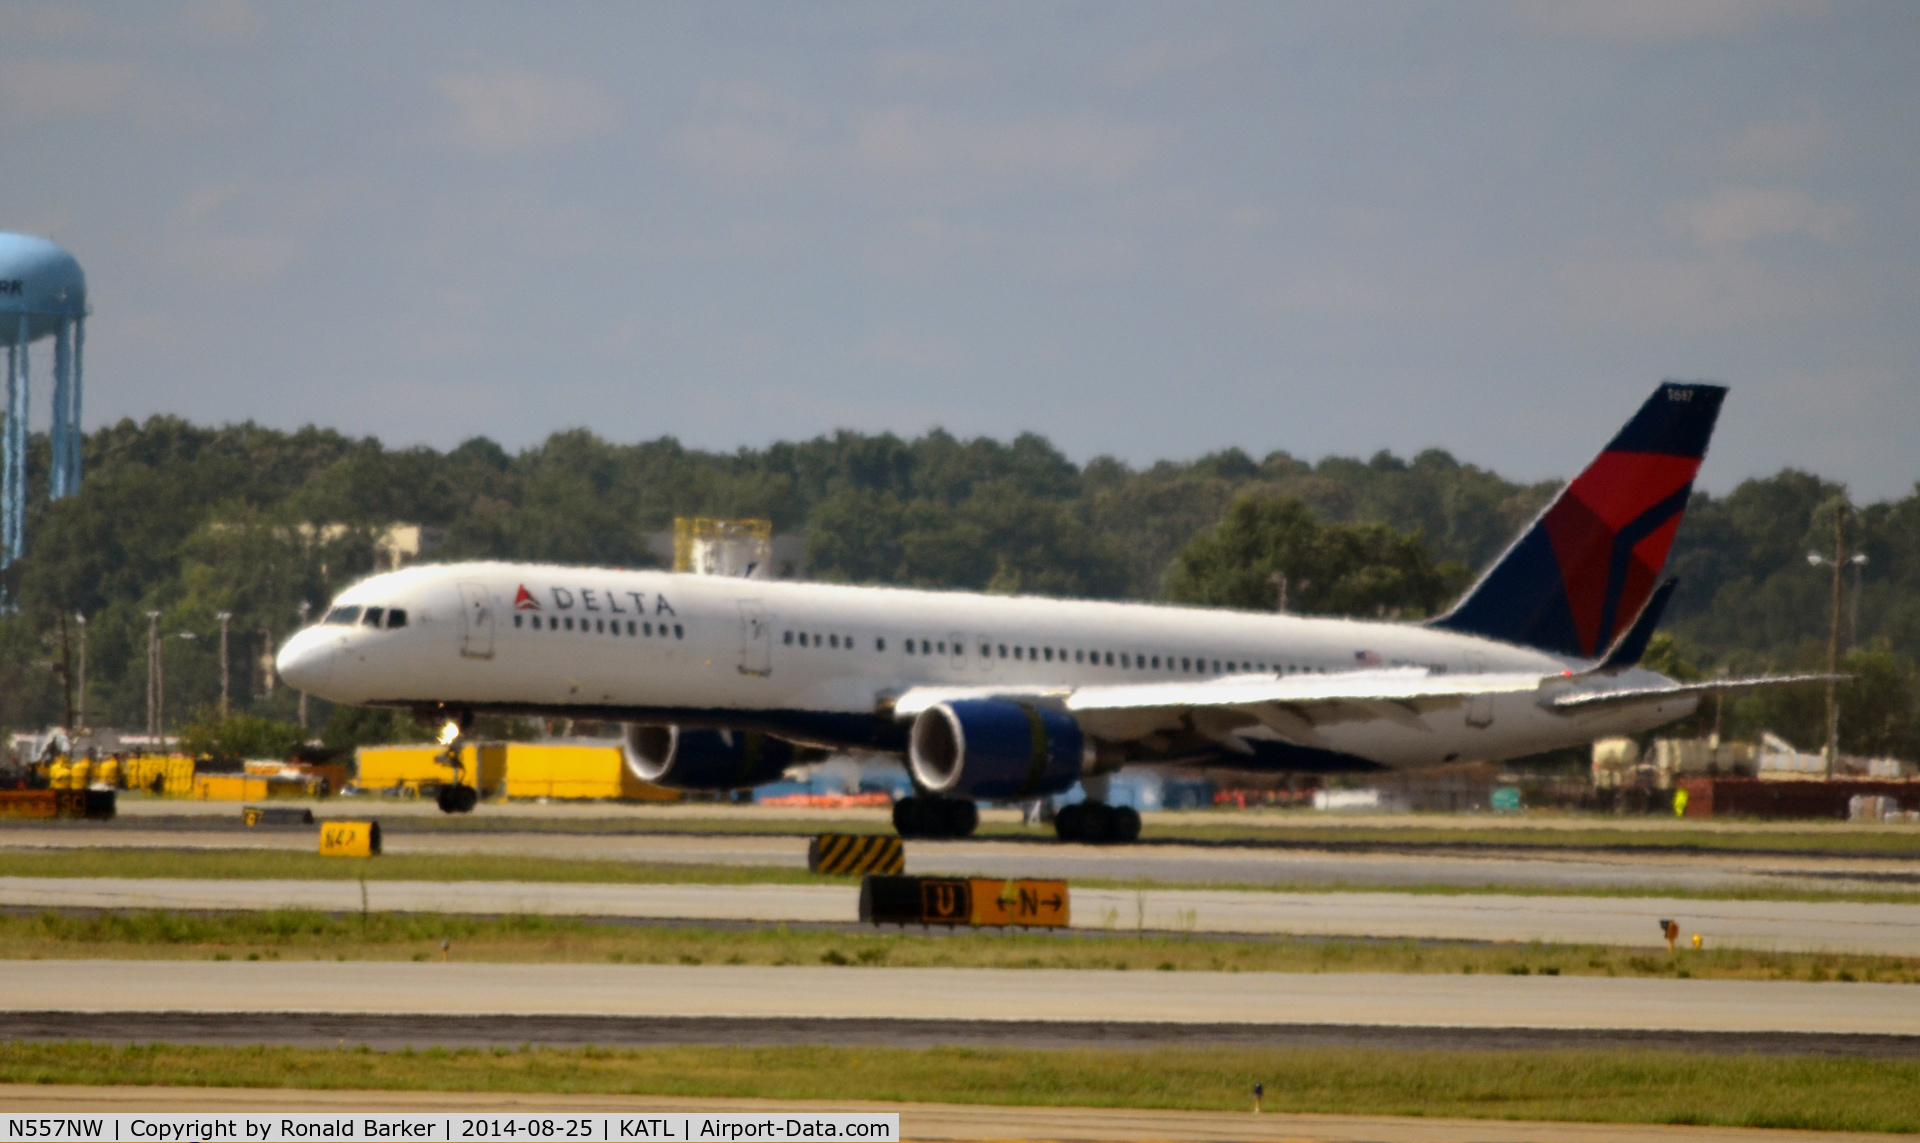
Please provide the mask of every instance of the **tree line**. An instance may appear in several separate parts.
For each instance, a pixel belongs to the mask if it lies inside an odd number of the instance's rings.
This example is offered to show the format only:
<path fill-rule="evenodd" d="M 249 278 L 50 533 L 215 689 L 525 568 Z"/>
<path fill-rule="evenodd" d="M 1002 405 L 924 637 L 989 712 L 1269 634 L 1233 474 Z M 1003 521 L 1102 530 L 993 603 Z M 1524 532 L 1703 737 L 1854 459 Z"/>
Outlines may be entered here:
<path fill-rule="evenodd" d="M 671 438 L 624 444 L 572 429 L 514 454 L 483 437 L 447 450 L 396 448 L 314 427 L 288 432 L 251 425 L 199 426 L 172 416 L 106 426 L 85 438 L 82 492 L 45 503 L 46 440 L 31 441 L 28 552 L 3 578 L 13 609 L 0 617 L 0 726 L 21 729 L 61 722 L 80 631 L 85 631 L 88 721 L 133 730 L 146 725 L 148 612 L 159 611 L 168 730 L 203 722 L 221 693 L 216 614 L 230 614 L 229 698 L 236 712 L 284 723 L 295 718 L 297 699 L 265 671 L 273 647 L 333 594 L 374 567 L 378 536 L 395 521 L 444 528 L 445 545 L 429 559 L 487 558 L 643 567 L 657 563 L 647 541 L 679 515 L 759 516 L 804 539 L 812 579 L 1271 609 L 1285 578 L 1289 611 L 1414 619 L 1443 609 L 1552 497 L 1558 483 L 1519 484 L 1435 448 L 1406 459 L 1389 453 L 1308 461 L 1279 451 L 1258 459 L 1236 449 L 1138 468 L 1105 456 L 1077 466 L 1039 435 L 963 440 L 938 429 L 916 438 L 848 432 L 727 453 L 690 449 Z M 1806 552 L 1832 548 L 1833 513 L 1844 510 L 1847 551 L 1867 554 L 1847 616 L 1847 644 L 1882 664 L 1881 699 L 1842 730 L 1848 746 L 1920 756 L 1914 662 L 1920 654 L 1920 495 L 1854 507 L 1838 484 L 1786 470 L 1718 497 L 1698 493 L 1675 541 L 1672 571 L 1682 579 L 1668 616 L 1662 661 L 1697 672 L 1803 667 L 1824 655 L 1830 572 L 1807 563 Z M 338 746 L 405 732 L 400 719 L 378 712 L 328 710 L 315 701 L 309 721 Z M 1750 700 L 1739 714 L 1811 743 L 1797 709 Z"/>

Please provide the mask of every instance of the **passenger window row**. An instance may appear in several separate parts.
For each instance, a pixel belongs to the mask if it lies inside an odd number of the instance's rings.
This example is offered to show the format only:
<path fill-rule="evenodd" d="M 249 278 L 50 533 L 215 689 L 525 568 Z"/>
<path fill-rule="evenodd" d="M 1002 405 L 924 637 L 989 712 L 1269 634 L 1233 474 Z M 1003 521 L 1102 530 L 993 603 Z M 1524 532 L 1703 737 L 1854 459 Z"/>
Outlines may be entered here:
<path fill-rule="evenodd" d="M 574 617 L 544 617 L 537 615 L 524 615 L 517 612 L 512 619 L 514 627 L 521 628 L 524 621 L 536 629 L 575 631 L 586 633 L 622 635 L 622 621 L 616 620 L 578 618 L 577 626 Z M 655 624 L 650 621 L 626 620 L 624 634 L 630 636 L 683 639 L 685 634 L 683 625 L 676 623 L 670 626 L 666 623 Z"/>
<path fill-rule="evenodd" d="M 789 630 L 784 633 L 783 644 L 790 645 L 820 647 L 824 645 L 836 649 L 853 649 L 855 645 L 854 636 L 831 633 L 824 636 L 817 632 L 798 632 Z M 884 650 L 884 640 L 877 640 L 877 650 Z"/>
<path fill-rule="evenodd" d="M 359 625 L 380 629 L 392 629 L 405 627 L 409 623 L 406 609 L 375 606 L 364 608 L 358 605 L 348 605 L 332 609 L 325 617 L 323 623 L 330 625 L 348 626 Z"/>
<path fill-rule="evenodd" d="M 1054 662 L 1148 670 L 1177 670 L 1198 674 L 1269 673 L 1268 665 L 1263 662 L 1223 660 L 1133 652 L 1029 646 L 981 642 L 978 653 L 981 657 L 1043 662 Z M 850 635 L 789 630 L 783 632 L 783 645 L 791 646 L 854 650 L 856 640 Z M 901 640 L 901 651 L 908 656 L 964 656 L 968 648 L 963 642 L 907 637 Z M 1323 668 L 1290 664 L 1273 667 L 1273 673 L 1326 673 Z M 875 652 L 885 652 L 888 644 L 884 637 L 875 637 Z"/>

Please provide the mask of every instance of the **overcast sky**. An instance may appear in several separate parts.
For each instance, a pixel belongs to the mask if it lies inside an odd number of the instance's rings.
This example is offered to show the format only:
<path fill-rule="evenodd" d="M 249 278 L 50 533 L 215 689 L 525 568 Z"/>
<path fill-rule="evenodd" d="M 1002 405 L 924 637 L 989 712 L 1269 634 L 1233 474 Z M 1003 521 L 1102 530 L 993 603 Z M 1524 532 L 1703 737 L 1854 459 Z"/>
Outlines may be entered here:
<path fill-rule="evenodd" d="M 1439 446 L 1516 478 L 1563 476 L 1581 465 L 1662 377 L 1717 379 L 1734 386 L 1702 481 L 1715 491 L 1791 464 L 1847 481 L 1863 500 L 1904 494 L 1920 470 L 1920 4 L 1717 0 L 1542 4 L 733 4 L 223 3 L 0 4 L 0 227 L 54 237 L 81 258 L 91 286 L 86 424 L 160 413 L 292 427 L 309 422 L 442 449 L 479 433 L 518 449 L 572 425 L 624 442 L 666 435 L 721 450 L 846 428 L 1046 436 L 1079 461 L 1107 452 L 1139 465 L 1231 446 L 1311 457 Z"/>

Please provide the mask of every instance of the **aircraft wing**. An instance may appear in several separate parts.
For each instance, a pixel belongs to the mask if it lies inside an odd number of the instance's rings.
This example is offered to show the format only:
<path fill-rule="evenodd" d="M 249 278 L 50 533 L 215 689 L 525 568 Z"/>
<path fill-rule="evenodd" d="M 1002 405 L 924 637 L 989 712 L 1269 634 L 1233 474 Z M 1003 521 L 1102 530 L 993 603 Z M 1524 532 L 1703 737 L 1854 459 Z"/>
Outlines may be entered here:
<path fill-rule="evenodd" d="M 963 699 L 1001 698 L 1056 706 L 1070 713 L 1094 736 L 1118 742 L 1163 733 L 1189 733 L 1241 753 L 1248 748 L 1233 733 L 1259 724 L 1285 740 L 1308 746 L 1326 746 L 1318 728 L 1340 722 L 1383 720 L 1425 732 L 1421 716 L 1433 710 L 1459 705 L 1478 695 L 1538 692 L 1544 683 L 1563 679 L 1534 673 L 1454 675 L 1434 674 L 1419 667 L 1322 675 L 1236 675 L 1205 681 L 1177 681 L 1057 688 L 979 687 L 915 688 L 900 696 L 895 705 L 896 717 L 910 717 L 938 703 Z"/>
<path fill-rule="evenodd" d="M 1090 734 L 1111 741 L 1137 740 L 1154 734 L 1198 738 L 1240 753 L 1249 749 L 1236 732 L 1261 725 L 1281 739 L 1305 746 L 1328 747 L 1320 728 L 1339 723 L 1381 721 L 1423 733 L 1430 730 L 1421 717 L 1433 711 L 1460 706 L 1477 696 L 1533 694 L 1542 707 L 1569 717 L 1610 707 L 1659 702 L 1676 697 L 1827 680 L 1827 675 L 1775 676 L 1660 686 L 1622 687 L 1605 685 L 1593 675 L 1519 673 L 1436 674 L 1418 667 L 1328 674 L 1236 675 L 1205 681 L 1172 681 L 1075 687 L 966 686 L 912 688 L 895 701 L 895 717 L 909 718 L 940 702 L 998 698 L 1057 707 L 1073 715 Z"/>

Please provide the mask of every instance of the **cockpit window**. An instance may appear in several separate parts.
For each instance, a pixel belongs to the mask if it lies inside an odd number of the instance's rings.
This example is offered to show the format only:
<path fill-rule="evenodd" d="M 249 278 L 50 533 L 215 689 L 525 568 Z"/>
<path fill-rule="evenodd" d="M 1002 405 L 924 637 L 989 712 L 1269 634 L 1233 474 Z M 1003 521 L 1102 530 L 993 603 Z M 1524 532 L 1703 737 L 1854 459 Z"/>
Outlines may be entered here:
<path fill-rule="evenodd" d="M 362 622 L 367 626 L 377 628 L 381 627 L 385 609 L 381 607 L 369 607 L 365 609 Z"/>
<path fill-rule="evenodd" d="M 327 625 L 353 625 L 360 615 L 361 609 L 358 605 L 349 605 L 336 608 L 329 612 L 324 621 Z"/>
<path fill-rule="evenodd" d="M 399 608 L 389 608 L 387 612 L 386 627 L 390 629 L 401 628 L 407 626 L 408 619 L 407 610 Z"/>

